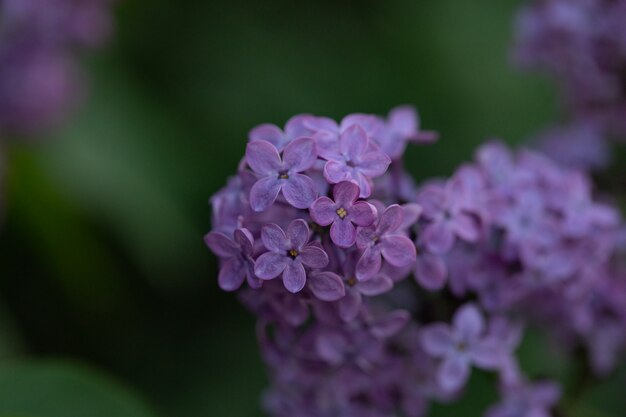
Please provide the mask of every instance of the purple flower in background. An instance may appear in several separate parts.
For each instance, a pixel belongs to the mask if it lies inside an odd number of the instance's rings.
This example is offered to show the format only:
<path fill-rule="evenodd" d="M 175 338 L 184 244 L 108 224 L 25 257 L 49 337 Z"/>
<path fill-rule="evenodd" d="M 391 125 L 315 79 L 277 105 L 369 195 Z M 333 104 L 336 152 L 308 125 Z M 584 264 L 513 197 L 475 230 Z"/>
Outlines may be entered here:
<path fill-rule="evenodd" d="M 432 184 L 425 187 L 418 193 L 417 201 L 423 208 L 423 217 L 429 221 L 424 227 L 422 233 L 422 239 L 425 246 L 434 254 L 444 254 L 451 249 L 457 236 L 466 241 L 472 242 L 478 240 L 480 232 L 478 219 L 465 209 L 471 205 L 464 199 L 465 194 L 456 188 L 452 180 L 445 185 Z"/>
<path fill-rule="evenodd" d="M 400 106 L 391 110 L 388 115 L 385 127 L 378 141 L 383 151 L 394 161 L 402 156 L 405 150 L 407 143 L 411 142 L 416 143 L 431 143 L 437 141 L 438 135 L 434 132 L 419 132 L 419 118 L 414 107 L 410 106 Z"/>
<path fill-rule="evenodd" d="M 322 226 L 327 226 L 332 223 L 330 234 L 332 240 L 337 246 L 346 248 L 354 245 L 356 238 L 356 230 L 355 225 L 360 226 L 370 226 L 376 219 L 376 208 L 372 205 L 364 201 L 356 201 L 359 196 L 359 188 L 355 183 L 344 181 L 335 185 L 333 192 L 334 200 L 324 196 L 320 197 L 311 205 L 310 212 L 311 216 L 315 222 Z"/>
<path fill-rule="evenodd" d="M 359 227 L 357 233 L 357 246 L 363 253 L 357 264 L 356 271 L 357 280 L 364 281 L 372 278 L 380 271 L 383 257 L 390 265 L 397 267 L 404 267 L 412 264 L 416 259 L 416 250 L 412 241 L 399 230 L 403 223 L 403 208 L 398 205 L 391 205 L 379 214 L 378 222 L 374 225 L 366 227 Z"/>
<path fill-rule="evenodd" d="M 246 161 L 253 171 L 261 177 L 253 186 L 250 192 L 250 202 L 252 209 L 258 212 L 263 211 L 273 204 L 281 190 L 288 203 L 297 208 L 304 209 L 309 207 L 316 197 L 315 184 L 311 178 L 300 173 L 312 167 L 317 158 L 313 139 L 303 137 L 292 141 L 285 147 L 282 158 L 275 146 L 264 140 L 253 141 L 248 143 L 246 151 Z"/>
<path fill-rule="evenodd" d="M 256 260 L 255 273 L 260 279 L 266 280 L 273 279 L 282 274 L 283 283 L 288 292 L 297 293 L 304 288 L 307 276 L 305 266 L 315 269 L 324 268 L 329 262 L 327 254 L 316 243 L 309 243 L 310 230 L 305 220 L 298 219 L 291 222 L 288 227 L 286 233 L 278 226 L 274 224 L 268 224 L 262 229 L 261 236 L 264 246 L 269 252 L 264 253 Z"/>
<path fill-rule="evenodd" d="M 524 383 L 512 386 L 504 387 L 503 400 L 499 403 L 489 408 L 484 417 L 552 417 L 551 410 L 557 403 L 561 395 L 561 390 L 557 383 L 546 381 L 541 381 L 533 383 Z"/>
<path fill-rule="evenodd" d="M 439 290 L 445 285 L 447 278 L 447 266 L 443 258 L 439 255 L 432 254 L 422 245 L 417 245 L 418 248 L 416 261 L 414 269 L 414 277 L 419 284 L 426 289 L 431 290 Z"/>
<path fill-rule="evenodd" d="M 226 291 L 234 291 L 241 287 L 242 283 L 246 279 L 251 288 L 259 288 L 261 283 L 254 273 L 254 267 L 255 263 L 253 256 L 254 239 L 251 233 L 246 229 L 238 229 L 234 231 L 234 240 L 220 232 L 210 232 L 205 237 L 205 242 L 214 253 L 225 261 L 220 270 L 218 278 L 218 283 L 221 288 Z"/>
<path fill-rule="evenodd" d="M 365 130 L 357 125 L 352 125 L 341 134 L 336 150 L 320 152 L 321 156 L 327 160 L 324 169 L 324 176 L 331 183 L 335 184 L 343 181 L 352 180 L 359 186 L 361 199 L 371 196 L 371 179 L 383 175 L 391 162 L 390 158 L 369 140 Z"/>
<path fill-rule="evenodd" d="M 497 369 L 501 363 L 501 351 L 493 339 L 486 338 L 484 334 L 485 330 L 484 318 L 476 306 L 472 304 L 465 304 L 455 314 L 452 321 L 452 326 L 444 323 L 436 323 L 423 328 L 420 339 L 423 348 L 426 352 L 434 357 L 442 359 L 437 375 L 437 380 L 441 387 L 447 391 L 456 391 L 463 387 L 469 377 L 471 364 L 484 369 Z"/>

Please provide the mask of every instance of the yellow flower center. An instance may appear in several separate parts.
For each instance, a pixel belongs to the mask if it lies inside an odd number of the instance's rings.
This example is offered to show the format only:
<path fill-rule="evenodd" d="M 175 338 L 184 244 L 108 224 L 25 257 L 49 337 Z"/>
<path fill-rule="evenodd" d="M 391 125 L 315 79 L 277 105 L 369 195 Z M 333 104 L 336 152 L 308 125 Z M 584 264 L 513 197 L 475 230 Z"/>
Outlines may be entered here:
<path fill-rule="evenodd" d="M 352 286 L 356 285 L 357 281 L 355 277 L 351 277 L 347 280 L 347 284 L 351 287 L 354 287 Z"/>
<path fill-rule="evenodd" d="M 298 255 L 298 251 L 294 249 L 292 249 L 288 251 L 288 255 L 293 258 L 296 258 Z"/>
<path fill-rule="evenodd" d="M 336 211 L 337 215 L 342 219 L 344 219 L 347 215 L 347 211 L 342 207 L 337 210 Z"/>

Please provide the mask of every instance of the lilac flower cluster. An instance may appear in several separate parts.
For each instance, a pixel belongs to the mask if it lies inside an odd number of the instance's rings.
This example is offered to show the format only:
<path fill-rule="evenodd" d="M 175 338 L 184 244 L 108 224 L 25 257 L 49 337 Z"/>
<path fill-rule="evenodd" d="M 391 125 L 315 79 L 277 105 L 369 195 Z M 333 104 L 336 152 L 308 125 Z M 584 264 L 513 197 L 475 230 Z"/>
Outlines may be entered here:
<path fill-rule="evenodd" d="M 539 144 L 552 156 L 579 168 L 598 168 L 607 159 L 598 155 L 606 153 L 607 141 L 611 136 L 620 139 L 626 138 L 626 32 L 624 23 L 626 19 L 626 0 L 531 0 L 531 4 L 521 10 L 517 19 L 515 57 L 520 66 L 541 71 L 551 76 L 558 83 L 569 114 L 566 126 L 551 129 L 540 137 Z"/>
<path fill-rule="evenodd" d="M 236 177 L 212 197 L 213 229 L 204 239 L 220 260 L 219 286 L 226 291 L 238 290 L 242 301 L 258 318 L 258 339 L 273 382 L 263 401 L 269 413 L 278 417 L 371 416 L 425 416 L 430 403 L 457 401 L 474 368 L 497 374 L 503 399 L 486 411 L 488 417 L 549 416 L 561 397 L 558 385 L 547 381 L 532 381 L 520 370 L 515 352 L 528 325 L 546 326 L 566 348 L 587 347 L 597 373 L 608 373 L 626 335 L 626 279 L 617 258 L 623 247 L 619 216 L 612 206 L 595 201 L 586 175 L 566 169 L 532 151 L 513 152 L 498 142 L 481 147 L 474 163 L 461 166 L 450 179 L 426 181 L 418 188 L 403 169 L 402 156 L 407 143 L 433 143 L 437 134 L 420 131 L 417 113 L 407 106 L 392 110 L 387 118 L 361 114 L 348 115 L 339 123 L 324 117 L 297 115 L 282 128 L 267 124 L 253 129 Z"/>
<path fill-rule="evenodd" d="M 0 137 L 35 134 L 60 122 L 79 97 L 81 85 L 81 74 L 74 58 L 76 50 L 98 46 L 108 37 L 111 27 L 109 11 L 111 0 L 3 0 L 0 4 Z"/>

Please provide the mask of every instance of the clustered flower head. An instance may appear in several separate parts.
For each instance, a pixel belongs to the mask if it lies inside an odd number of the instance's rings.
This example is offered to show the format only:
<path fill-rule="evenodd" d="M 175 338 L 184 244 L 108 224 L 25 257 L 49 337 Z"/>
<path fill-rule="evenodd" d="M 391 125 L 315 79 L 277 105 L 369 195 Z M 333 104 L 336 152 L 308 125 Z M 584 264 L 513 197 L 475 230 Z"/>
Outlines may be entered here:
<path fill-rule="evenodd" d="M 620 217 L 614 207 L 596 200 L 587 175 L 564 167 L 528 149 L 515 152 L 495 141 L 478 149 L 475 162 L 463 165 L 448 179 L 425 180 L 418 188 L 403 169 L 402 155 L 408 143 L 426 144 L 436 140 L 436 133 L 420 131 L 417 113 L 407 106 L 392 110 L 387 118 L 356 113 L 339 121 L 307 114 L 292 117 L 282 129 L 269 123 L 253 129 L 237 174 L 212 199 L 213 229 L 204 239 L 220 260 L 219 286 L 225 291 L 238 291 L 242 301 L 257 317 L 257 335 L 272 383 L 262 401 L 269 414 L 280 417 L 360 417 L 425 416 L 430 403 L 456 401 L 462 394 L 473 368 L 496 374 L 503 399 L 485 412 L 490 417 L 550 415 L 560 398 L 559 384 L 529 378 L 521 370 L 515 353 L 528 325 L 547 329 L 567 352 L 584 347 L 597 374 L 608 374 L 626 341 L 626 275 L 618 256 L 625 249 Z"/>
<path fill-rule="evenodd" d="M 516 29 L 515 59 L 522 68 L 537 70 L 549 75 L 558 83 L 568 114 L 567 125 L 552 129 L 541 135 L 539 143 L 550 155 L 574 166 L 585 168 L 597 168 L 605 165 L 606 158 L 598 155 L 606 152 L 607 140 L 613 138 L 622 140 L 626 138 L 626 25 L 626 0 L 531 0 L 530 4 L 523 8 L 518 15 Z"/>
<path fill-rule="evenodd" d="M 11 135 L 32 135 L 54 126 L 62 120 L 79 98 L 81 87 L 81 72 L 74 59 L 77 50 L 99 46 L 106 40 L 111 29 L 110 5 L 113 0 L 3 0 L 0 4 L 0 137 Z"/>

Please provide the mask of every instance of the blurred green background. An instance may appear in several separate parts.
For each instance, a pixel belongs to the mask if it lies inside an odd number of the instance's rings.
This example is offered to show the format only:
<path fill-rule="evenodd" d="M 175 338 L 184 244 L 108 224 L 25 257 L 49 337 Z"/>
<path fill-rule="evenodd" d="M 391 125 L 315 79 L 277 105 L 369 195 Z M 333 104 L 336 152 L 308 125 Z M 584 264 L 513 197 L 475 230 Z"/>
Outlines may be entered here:
<path fill-rule="evenodd" d="M 261 416 L 258 400 L 266 381 L 254 337 L 254 321 L 230 294 L 221 293 L 216 286 L 216 262 L 201 240 L 210 227 L 208 199 L 234 171 L 244 149 L 248 129 L 264 121 L 282 125 L 293 113 L 308 112 L 340 118 L 351 111 L 385 113 L 396 104 L 411 103 L 418 107 L 424 128 L 439 130 L 442 139 L 434 146 L 409 149 L 406 163 L 417 179 L 449 174 L 457 164 L 471 158 L 473 149 L 487 137 L 500 137 L 515 144 L 556 118 L 556 102 L 550 82 L 514 71 L 509 61 L 513 14 L 520 1 L 504 0 L 459 1 L 447 0 L 280 1 L 232 0 L 227 2 L 146 0 L 124 0 L 116 6 L 117 30 L 108 49 L 84 58 L 91 81 L 90 98 L 65 129 L 33 145 L 12 145 L 8 151 L 6 210 L 0 240 L 0 417 L 49 417 L 96 416 L 94 408 L 104 416 Z M 618 394 L 626 384 L 623 371 L 579 407 L 580 417 L 626 416 Z M 490 378 L 477 375 L 468 397 L 457 407 L 436 407 L 433 416 L 477 415 L 496 395 Z M 524 359 L 534 373 L 568 376 L 573 370 L 546 354 L 533 338 L 523 346 Z"/>

